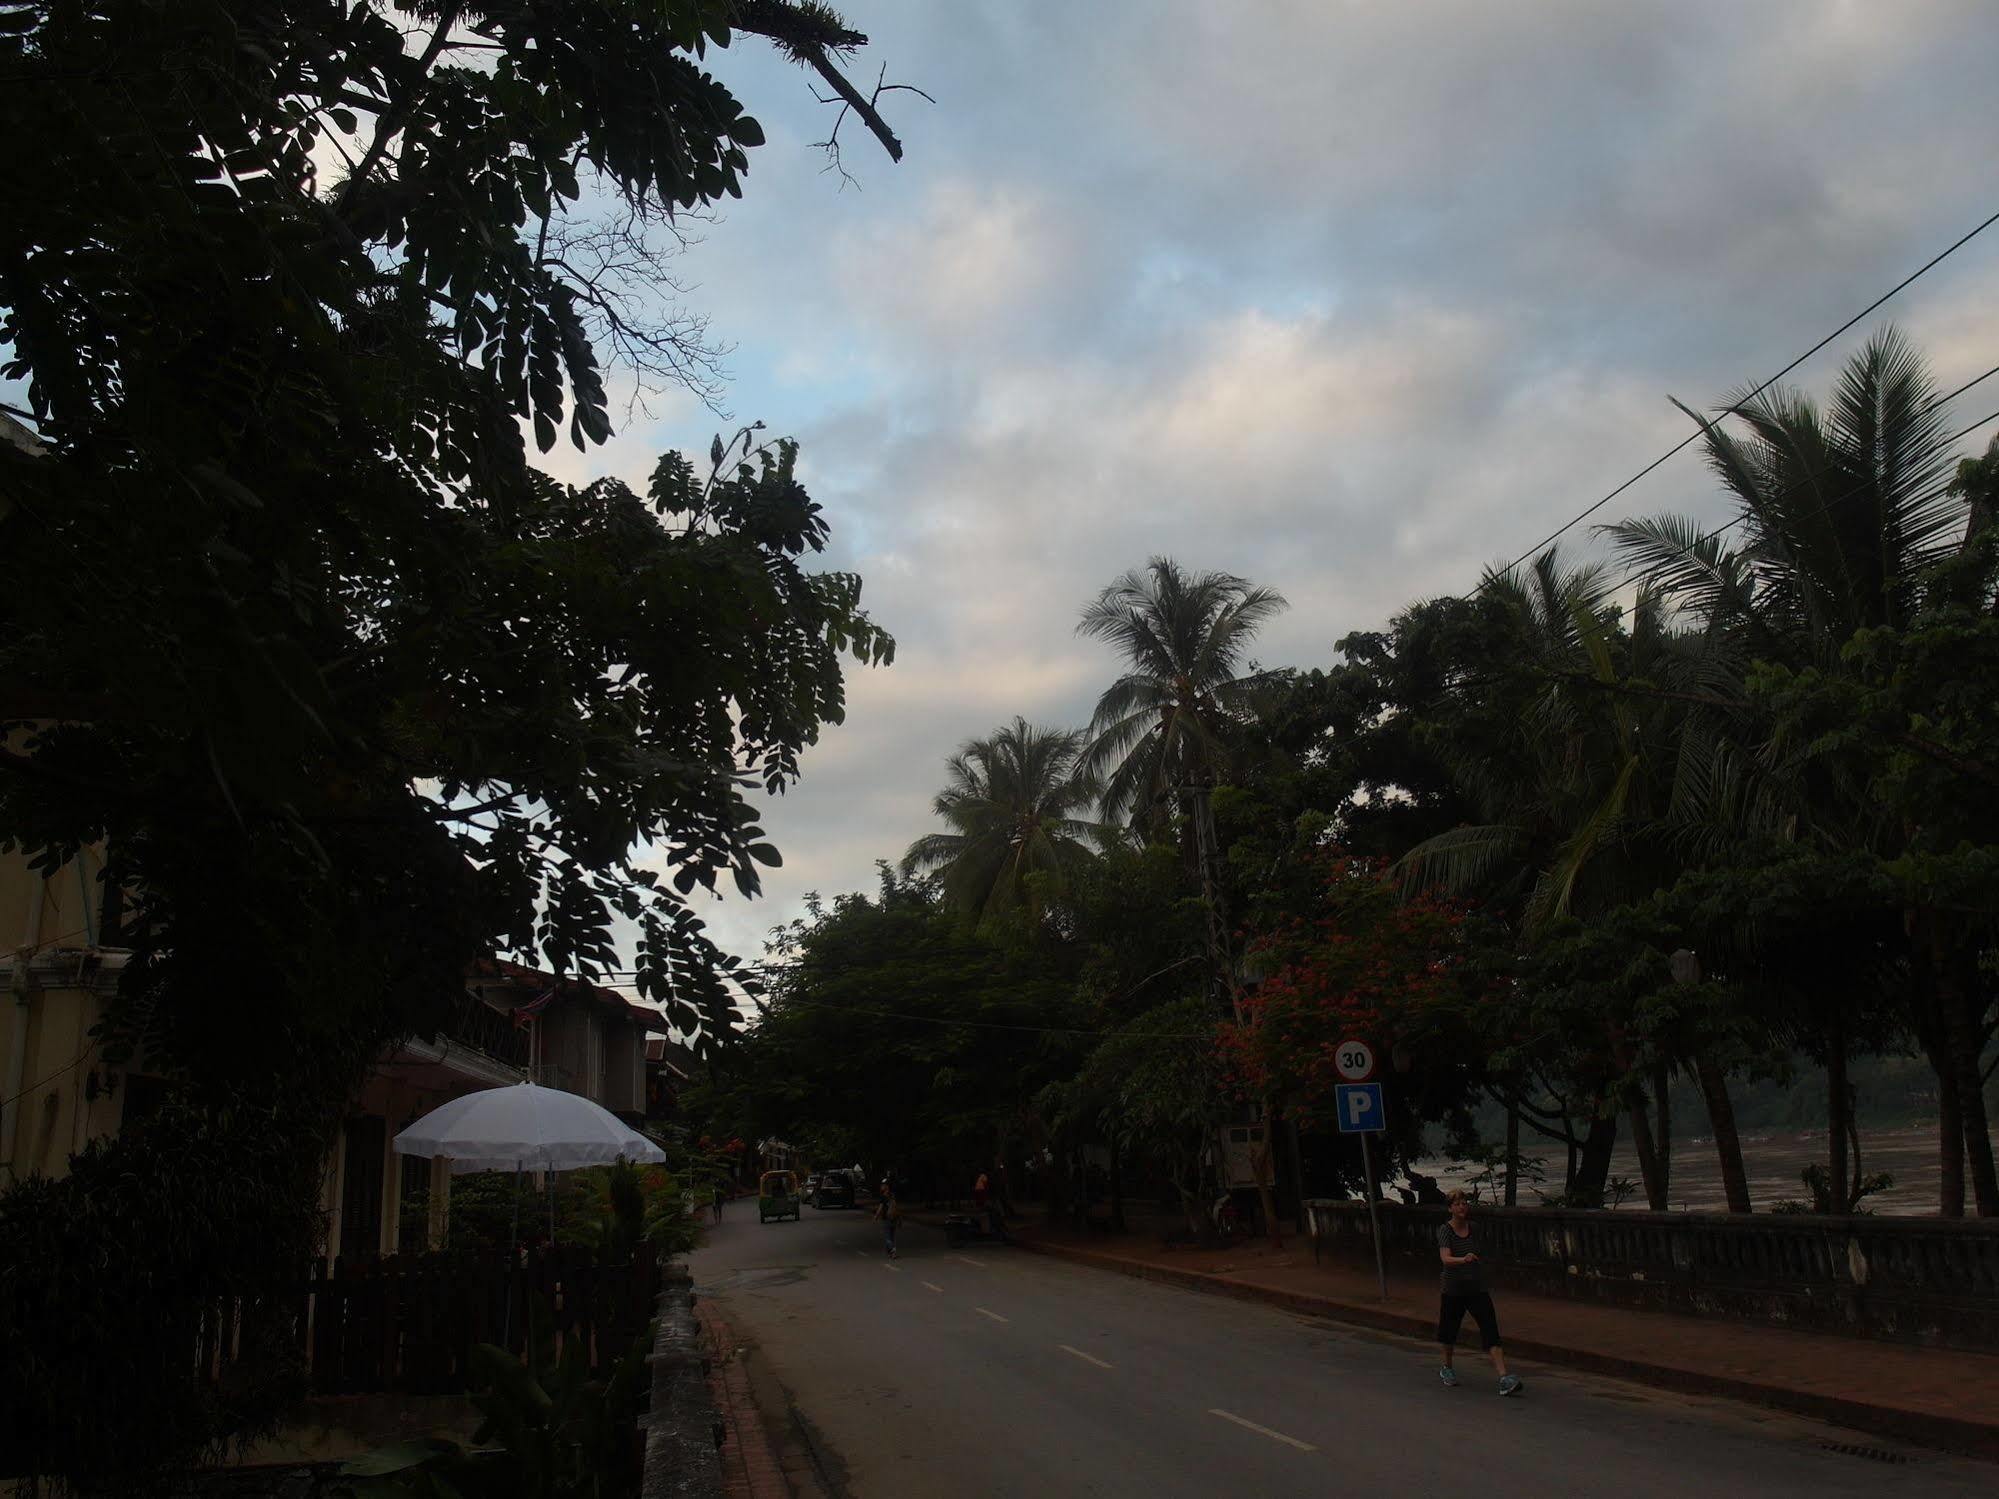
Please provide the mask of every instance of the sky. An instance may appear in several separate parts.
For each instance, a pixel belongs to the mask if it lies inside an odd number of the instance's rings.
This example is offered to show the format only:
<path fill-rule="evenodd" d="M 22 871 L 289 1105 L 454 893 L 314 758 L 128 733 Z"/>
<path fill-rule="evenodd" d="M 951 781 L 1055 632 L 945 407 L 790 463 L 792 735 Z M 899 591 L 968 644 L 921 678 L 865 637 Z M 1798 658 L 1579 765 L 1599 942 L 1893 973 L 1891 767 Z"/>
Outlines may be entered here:
<path fill-rule="evenodd" d="M 1988 0 L 1621 0 L 1621 4 L 1436 0 L 1203 3 L 1175 0 L 848 0 L 843 13 L 872 39 L 851 72 L 924 88 L 882 100 L 907 154 L 895 165 L 851 119 L 843 129 L 847 185 L 813 148 L 833 122 L 805 76 L 747 37 L 709 63 L 766 127 L 745 191 L 674 268 L 729 354 L 728 413 L 801 441 L 801 473 L 834 530 L 825 565 L 861 574 L 866 608 L 899 642 L 891 668 L 850 671 L 847 717 L 804 757 L 802 782 L 762 810 L 785 860 L 757 902 L 721 898 L 701 912 L 723 945 L 755 958 L 768 928 L 799 913 L 804 893 L 873 888 L 875 866 L 928 830 L 947 754 L 1012 718 L 1080 727 L 1120 663 L 1073 632 L 1078 613 L 1111 579 L 1159 554 L 1277 588 L 1291 603 L 1255 652 L 1264 666 L 1328 666 L 1343 634 L 1377 628 L 1413 600 L 1466 589 L 1659 456 L 1689 430 L 1669 395 L 1703 406 L 1764 379 L 1999 208 L 1999 34 Z M 1816 392 L 1872 329 L 1892 318 L 1926 350 L 1943 389 L 1999 363 L 1999 227 L 1995 225 L 1791 377 Z M 547 466 L 576 483 L 608 473 L 639 482 L 665 447 L 703 454 L 721 421 L 688 395 L 668 395 L 589 455 L 559 449 Z M 1627 491 L 1597 516 L 1730 513 L 1691 450 Z M 1962 398 L 1955 427 L 1999 407 L 1998 378 Z M 1585 525 L 1563 545 L 1595 548 Z"/>

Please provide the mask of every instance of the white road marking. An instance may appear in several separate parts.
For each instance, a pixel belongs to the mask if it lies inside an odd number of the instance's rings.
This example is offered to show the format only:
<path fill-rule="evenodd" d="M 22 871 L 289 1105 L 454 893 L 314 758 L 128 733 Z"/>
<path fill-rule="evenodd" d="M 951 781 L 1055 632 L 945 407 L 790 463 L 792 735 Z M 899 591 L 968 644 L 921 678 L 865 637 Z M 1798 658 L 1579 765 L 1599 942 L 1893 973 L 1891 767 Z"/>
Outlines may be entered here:
<path fill-rule="evenodd" d="M 921 1281 L 920 1284 L 933 1292 L 942 1293 L 943 1288 L 927 1281 Z"/>
<path fill-rule="evenodd" d="M 997 1322 L 1006 1323 L 1009 1319 L 982 1307 L 973 1307 L 976 1312 Z"/>
<path fill-rule="evenodd" d="M 896 1273 L 902 1273 L 899 1266 L 891 1262 L 883 1261 L 883 1268 Z"/>
<path fill-rule="evenodd" d="M 1084 1361 L 1102 1369 L 1108 1370 L 1113 1369 L 1112 1365 L 1081 1350 L 1065 1344 L 1057 1344 L 1058 1348 Z"/>
<path fill-rule="evenodd" d="M 959 1255 L 954 1257 L 963 1263 L 970 1265 L 976 1268 L 989 1268 L 985 1262 L 978 1261 L 969 1257 Z"/>
<path fill-rule="evenodd" d="M 1303 1451 L 1310 1452 L 1318 1450 L 1315 1446 L 1283 1434 L 1219 1408 L 1210 1408 L 1208 1413 Z"/>

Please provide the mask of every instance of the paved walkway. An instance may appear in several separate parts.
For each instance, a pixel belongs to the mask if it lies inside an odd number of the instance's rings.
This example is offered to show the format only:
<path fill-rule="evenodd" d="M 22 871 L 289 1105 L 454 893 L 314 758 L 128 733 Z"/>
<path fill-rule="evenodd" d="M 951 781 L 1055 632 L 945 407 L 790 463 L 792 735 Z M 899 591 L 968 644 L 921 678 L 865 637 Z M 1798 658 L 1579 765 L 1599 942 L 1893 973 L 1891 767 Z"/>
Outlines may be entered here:
<path fill-rule="evenodd" d="M 745 1354 L 728 1322 L 704 1298 L 697 1303 L 696 1314 L 711 1351 L 710 1393 L 726 1428 L 720 1452 L 726 1499 L 792 1499 L 793 1487 L 787 1480 L 777 1449 L 753 1395 Z"/>
<path fill-rule="evenodd" d="M 1507 1353 L 1684 1392 L 1740 1399 L 1930 1446 L 1999 1460 L 1999 1357 L 1617 1308 L 1508 1290 L 1496 1295 Z M 1122 1273 L 1283 1306 L 1299 1312 L 1434 1340 L 1437 1298 L 1435 1277 L 1390 1269 L 1387 1301 L 1380 1300 L 1373 1265 L 1342 1260 L 1314 1264 L 1310 1238 L 1288 1235 L 1281 1251 L 1261 1241 L 1215 1250 L 1163 1247 L 1158 1233 L 1080 1235 L 1036 1218 L 1009 1226 L 1023 1247 Z M 1470 1324 L 1457 1361 L 1466 1368 L 1481 1359 Z M 942 1213 L 911 1215 L 941 1224 Z"/>

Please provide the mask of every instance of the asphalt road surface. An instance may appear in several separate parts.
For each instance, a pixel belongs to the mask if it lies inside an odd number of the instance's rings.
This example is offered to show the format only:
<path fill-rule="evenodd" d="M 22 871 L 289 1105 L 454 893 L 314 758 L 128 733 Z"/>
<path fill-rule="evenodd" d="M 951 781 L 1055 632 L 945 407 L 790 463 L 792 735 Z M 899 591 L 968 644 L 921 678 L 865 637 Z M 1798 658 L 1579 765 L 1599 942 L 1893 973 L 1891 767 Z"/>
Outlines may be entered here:
<path fill-rule="evenodd" d="M 1396 1337 L 1145 1282 L 998 1245 L 951 1251 L 939 1230 L 905 1221 L 897 1261 L 888 1262 L 867 1209 L 804 1211 L 802 1221 L 759 1225 L 753 1201 L 733 1203 L 691 1264 L 698 1290 L 713 1299 L 784 1391 L 764 1415 L 779 1439 L 809 1446 L 831 1493 L 859 1499 L 1047 1499 L 1051 1496 L 1309 1495 L 1642 1496 L 1803 1495 L 1994 1495 L 1999 1469 L 1725 1401 L 1688 1398 L 1516 1360 L 1526 1393 L 1502 1399 L 1474 1339 L 1459 1348 L 1460 1389 L 1440 1385 L 1433 1349 Z M 1827 1443 L 1865 1449 L 1877 1457 L 1832 1451 Z"/>

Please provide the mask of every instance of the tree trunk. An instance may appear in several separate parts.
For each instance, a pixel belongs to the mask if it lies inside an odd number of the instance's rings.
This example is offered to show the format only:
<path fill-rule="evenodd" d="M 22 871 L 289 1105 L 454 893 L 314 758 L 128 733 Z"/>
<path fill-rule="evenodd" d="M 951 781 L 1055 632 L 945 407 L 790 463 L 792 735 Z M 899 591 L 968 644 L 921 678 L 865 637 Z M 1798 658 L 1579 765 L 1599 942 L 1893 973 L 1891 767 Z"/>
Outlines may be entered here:
<path fill-rule="evenodd" d="M 1843 1027 L 1834 1022 L 1827 1035 L 1827 1128 L 1828 1134 L 1827 1211 L 1835 1216 L 1850 1212 L 1851 1204 L 1847 1199 L 1849 1124 L 1852 1098 L 1848 1081 L 1846 1048 Z"/>
<path fill-rule="evenodd" d="M 1749 1213 L 1752 1207 L 1741 1150 L 1740 1140 L 1725 1074 L 1709 1057 L 1702 1055 L 1695 1058 L 1696 1075 L 1708 1112 L 1722 1178 L 1728 1212 Z"/>
<path fill-rule="evenodd" d="M 1218 854 L 1209 787 L 1197 786 L 1191 794 L 1195 841 L 1206 924 L 1206 940 L 1213 979 L 1228 1001 L 1235 1024 L 1246 1032 L 1248 1023 L 1232 955 L 1228 945 L 1222 892 L 1215 872 Z M 1266 1097 L 1258 1100 L 1263 1130 L 1262 1146 L 1251 1154 L 1259 1203 L 1265 1222 L 1265 1231 L 1274 1249 L 1283 1247 L 1283 1242 L 1271 1186 L 1275 1111 Z"/>
<path fill-rule="evenodd" d="M 1110 1145 L 1109 1189 L 1110 1193 L 1110 1225 L 1113 1232 L 1123 1234 L 1128 1232 L 1124 1214 L 1121 1165 L 1123 1155 L 1114 1139 Z"/>
<path fill-rule="evenodd" d="M 1604 1199 L 1612 1154 L 1617 1137 L 1617 1120 L 1614 1114 L 1591 1119 L 1578 1162 L 1573 1197 L 1600 1206 Z"/>
<path fill-rule="evenodd" d="M 1962 1219 L 1966 1207 L 1965 1157 L 1966 1138 L 1963 1113 L 1959 1101 L 1957 1079 L 1947 1057 L 1933 1058 L 1931 1062 L 1937 1078 L 1940 1182 L 1939 1213 L 1940 1217 Z"/>
<path fill-rule="evenodd" d="M 1517 1099 L 1509 1099 L 1507 1111 L 1506 1157 L 1506 1171 L 1504 1191 L 1504 1205 L 1509 1208 L 1516 1206 L 1520 1152 L 1519 1146 L 1520 1116 Z"/>
<path fill-rule="evenodd" d="M 1654 1211 L 1664 1211 L 1666 1207 L 1666 1186 L 1659 1166 L 1658 1155 L 1647 1114 L 1646 1101 L 1642 1092 L 1634 1089 L 1628 1113 L 1632 1130 L 1634 1147 L 1649 1208 Z"/>
<path fill-rule="evenodd" d="M 1936 1082 L 1938 1114 L 1939 1216 L 1948 1219 L 1962 1219 L 1965 1208 L 1965 1142 L 1952 1049 L 1938 994 L 1935 919 L 1930 908 L 1918 906 L 1905 913 L 1905 926 L 1912 940 L 1911 991 L 1910 997 L 1913 1026 Z"/>
<path fill-rule="evenodd" d="M 1655 1148 L 1659 1175 L 1659 1191 L 1662 1211 L 1670 1206 L 1670 1188 L 1672 1176 L 1672 1112 L 1669 1092 L 1671 1080 L 1668 1068 L 1662 1063 L 1655 1066 L 1653 1076 L 1653 1096 L 1658 1129 Z"/>
<path fill-rule="evenodd" d="M 1971 1197 L 1980 1217 L 1999 1217 L 1999 1177 L 1993 1170 L 1993 1138 L 1985 1110 L 1985 1078 L 1978 1063 L 1985 1048 L 1985 1020 L 1977 972 L 1966 951 L 1950 951 L 1937 964 L 1937 992 L 1951 1054 L 1951 1081 L 1957 1082 L 1957 1116 L 1960 1136 L 1965 1142 L 1965 1161 L 1971 1170 Z"/>

